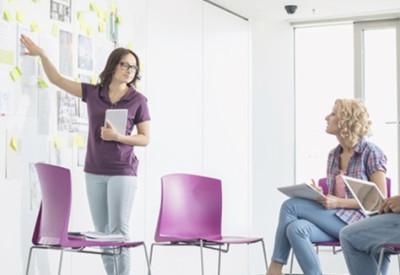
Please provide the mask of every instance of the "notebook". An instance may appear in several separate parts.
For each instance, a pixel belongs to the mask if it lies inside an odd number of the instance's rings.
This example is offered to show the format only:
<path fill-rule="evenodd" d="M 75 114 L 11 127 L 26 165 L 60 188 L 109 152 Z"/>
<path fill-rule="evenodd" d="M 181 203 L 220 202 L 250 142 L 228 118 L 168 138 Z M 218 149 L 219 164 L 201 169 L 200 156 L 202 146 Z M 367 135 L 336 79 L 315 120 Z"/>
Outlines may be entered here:
<path fill-rule="evenodd" d="M 385 198 L 375 183 L 342 175 L 344 182 L 358 203 L 365 214 L 369 216 L 377 214 L 380 206 L 385 199 Z"/>
<path fill-rule="evenodd" d="M 307 199 L 314 200 L 318 197 L 322 197 L 326 196 L 308 184 L 304 183 L 300 184 L 293 185 L 282 187 L 278 187 L 277 189 L 281 192 L 289 197 L 294 197 L 303 198 Z"/>
<path fill-rule="evenodd" d="M 125 135 L 126 131 L 127 120 L 127 116 L 128 112 L 127 109 L 107 109 L 106 111 L 105 118 L 105 122 L 108 121 L 111 123 L 118 133 Z"/>

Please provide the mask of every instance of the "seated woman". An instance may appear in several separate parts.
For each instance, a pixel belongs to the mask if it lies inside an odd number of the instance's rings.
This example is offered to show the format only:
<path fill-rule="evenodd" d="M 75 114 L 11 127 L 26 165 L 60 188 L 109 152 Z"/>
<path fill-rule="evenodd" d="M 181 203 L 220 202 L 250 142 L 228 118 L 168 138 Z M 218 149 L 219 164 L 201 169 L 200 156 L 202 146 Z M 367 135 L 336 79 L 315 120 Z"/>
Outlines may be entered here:
<path fill-rule="evenodd" d="M 340 239 L 347 266 L 350 274 L 357 275 L 376 274 L 379 261 L 381 246 L 386 243 L 396 244 L 400 245 L 400 196 L 394 196 L 384 201 L 379 210 L 380 215 L 374 216 L 354 224 L 344 227 L 340 232 Z M 383 275 L 387 274 L 389 263 L 389 255 L 385 255 L 381 270 Z"/>
<path fill-rule="evenodd" d="M 357 203 L 345 186 L 340 175 L 344 175 L 374 182 L 386 197 L 386 163 L 387 159 L 382 150 L 364 138 L 368 135 L 371 122 L 366 108 L 361 101 L 352 99 L 337 99 L 332 111 L 325 119 L 327 123 L 326 132 L 337 137 L 339 145 L 331 150 L 328 157 L 327 176 L 327 182 L 329 189 L 329 195 L 312 200 L 292 198 L 284 202 L 280 211 L 279 221 L 275 237 L 275 244 L 271 262 L 266 275 L 281 275 L 283 266 L 287 262 L 290 251 L 292 249 L 303 272 L 308 275 L 318 275 L 322 274 L 318 257 L 312 242 L 338 240 L 340 230 L 347 225 L 364 218 Z"/>

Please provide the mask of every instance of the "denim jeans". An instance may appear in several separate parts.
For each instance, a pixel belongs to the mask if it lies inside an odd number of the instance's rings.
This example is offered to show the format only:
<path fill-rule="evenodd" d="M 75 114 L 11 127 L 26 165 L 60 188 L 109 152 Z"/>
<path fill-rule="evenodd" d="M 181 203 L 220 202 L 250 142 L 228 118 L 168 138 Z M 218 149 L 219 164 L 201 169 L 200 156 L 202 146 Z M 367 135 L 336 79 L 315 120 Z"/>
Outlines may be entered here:
<path fill-rule="evenodd" d="M 312 200 L 296 198 L 292 198 L 285 201 L 281 207 L 278 225 L 276 232 L 274 249 L 272 257 L 272 261 L 280 263 L 286 264 L 289 256 L 291 247 L 304 274 L 309 275 L 321 275 L 322 273 L 318 256 L 312 242 L 321 241 L 333 241 L 338 239 L 340 231 L 346 224 L 335 215 L 336 209 L 327 210 L 318 203 Z"/>
<path fill-rule="evenodd" d="M 133 203 L 137 187 L 137 178 L 134 176 L 110 176 L 85 173 L 88 200 L 94 226 L 96 231 L 114 234 L 123 234 L 129 240 L 129 221 Z M 130 275 L 130 256 L 128 248 L 123 248 L 122 253 L 118 258 L 119 275 Z M 114 275 L 114 260 L 112 256 L 103 256 L 103 262 L 108 275 Z"/>
<path fill-rule="evenodd" d="M 381 245 L 385 243 L 389 243 L 400 244 L 400 213 L 390 213 L 371 217 L 360 221 L 345 227 L 340 233 L 340 239 L 347 266 L 351 275 L 375 275 L 377 271 Z M 382 267 L 382 274 L 387 274 L 390 255 L 385 255 Z"/>

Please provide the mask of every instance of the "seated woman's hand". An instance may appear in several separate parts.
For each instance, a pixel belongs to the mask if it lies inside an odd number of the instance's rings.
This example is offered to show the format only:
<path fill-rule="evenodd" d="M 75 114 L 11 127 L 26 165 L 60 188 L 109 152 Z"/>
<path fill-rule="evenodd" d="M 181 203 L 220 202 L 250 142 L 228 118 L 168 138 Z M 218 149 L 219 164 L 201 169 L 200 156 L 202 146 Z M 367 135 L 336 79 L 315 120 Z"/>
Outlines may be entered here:
<path fill-rule="evenodd" d="M 339 202 L 338 198 L 332 195 L 328 195 L 324 197 L 320 197 L 316 199 L 317 202 L 321 204 L 324 208 L 329 209 L 331 209 L 338 208 L 339 204 Z"/>

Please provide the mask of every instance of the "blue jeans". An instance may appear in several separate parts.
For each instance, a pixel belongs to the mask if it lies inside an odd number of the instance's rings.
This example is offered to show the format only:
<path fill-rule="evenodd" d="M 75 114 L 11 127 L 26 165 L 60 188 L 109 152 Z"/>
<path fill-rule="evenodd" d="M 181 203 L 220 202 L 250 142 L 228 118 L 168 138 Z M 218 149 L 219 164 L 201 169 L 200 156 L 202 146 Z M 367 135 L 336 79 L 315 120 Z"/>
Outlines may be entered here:
<path fill-rule="evenodd" d="M 345 227 L 340 233 L 340 239 L 347 266 L 351 275 L 375 275 L 377 271 L 381 245 L 385 243 L 389 243 L 400 244 L 400 213 L 391 213 L 371 217 Z M 385 255 L 382 267 L 382 274 L 387 274 L 389 263 L 389 255 Z"/>
<path fill-rule="evenodd" d="M 286 200 L 282 205 L 280 212 L 279 221 L 275 237 L 275 244 L 272 257 L 272 261 L 284 264 L 286 264 L 289 256 L 291 247 L 301 268 L 306 275 L 321 275 L 322 273 L 318 256 L 312 242 L 321 241 L 333 241 L 338 240 L 340 231 L 346 224 L 335 215 L 336 209 L 327 210 L 318 203 L 311 200 L 296 198 Z"/>
<path fill-rule="evenodd" d="M 129 240 L 129 221 L 133 203 L 137 187 L 137 178 L 134 176 L 111 176 L 86 173 L 86 186 L 89 205 L 95 230 L 101 232 L 115 234 L 123 234 Z M 130 256 L 128 248 L 123 248 L 122 253 L 118 258 L 119 274 L 126 275 L 130 274 Z M 114 275 L 114 260 L 112 256 L 103 256 L 103 262 L 108 275 Z"/>

